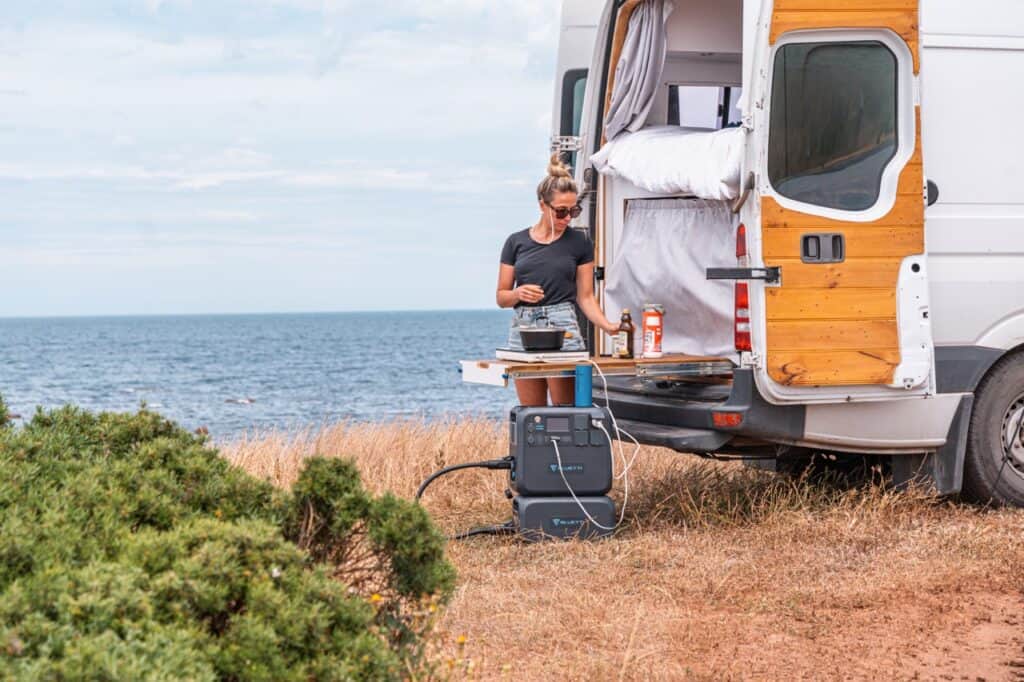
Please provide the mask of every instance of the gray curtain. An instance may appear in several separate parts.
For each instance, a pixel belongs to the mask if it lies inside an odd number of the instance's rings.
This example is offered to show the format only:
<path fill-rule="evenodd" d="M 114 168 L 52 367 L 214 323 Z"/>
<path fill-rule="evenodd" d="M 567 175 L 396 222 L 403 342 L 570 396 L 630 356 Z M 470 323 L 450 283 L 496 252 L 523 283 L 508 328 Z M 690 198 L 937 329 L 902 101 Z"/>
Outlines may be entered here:
<path fill-rule="evenodd" d="M 663 70 L 667 51 L 666 20 L 674 8 L 673 0 L 645 0 L 632 13 L 620 58 L 615 68 L 615 76 L 610 104 L 605 120 L 605 138 L 612 141 L 622 130 L 637 131 L 643 126 L 653 103 Z"/>
<path fill-rule="evenodd" d="M 659 303 L 665 306 L 665 325 L 663 331 L 663 348 L 665 352 L 722 357 L 734 356 L 734 284 L 730 281 L 706 279 L 707 267 L 735 267 L 735 228 L 738 219 L 729 209 L 727 202 L 695 199 L 628 200 L 622 233 L 614 247 L 613 259 L 608 268 L 605 292 L 605 312 L 615 320 L 622 308 L 631 308 L 637 321 L 640 317 L 639 311 L 645 303 Z M 635 348 L 638 353 L 642 343 L 638 328 Z"/>

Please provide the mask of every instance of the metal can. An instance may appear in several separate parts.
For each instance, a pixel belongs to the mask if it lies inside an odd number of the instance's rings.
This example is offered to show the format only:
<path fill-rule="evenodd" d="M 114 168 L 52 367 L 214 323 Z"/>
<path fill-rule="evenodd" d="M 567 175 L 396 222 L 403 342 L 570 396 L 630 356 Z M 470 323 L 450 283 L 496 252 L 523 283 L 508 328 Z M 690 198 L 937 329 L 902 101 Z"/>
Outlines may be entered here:
<path fill-rule="evenodd" d="M 643 357 L 650 358 L 658 358 L 662 356 L 662 345 L 664 318 L 664 306 L 659 304 L 644 304 L 642 319 Z"/>

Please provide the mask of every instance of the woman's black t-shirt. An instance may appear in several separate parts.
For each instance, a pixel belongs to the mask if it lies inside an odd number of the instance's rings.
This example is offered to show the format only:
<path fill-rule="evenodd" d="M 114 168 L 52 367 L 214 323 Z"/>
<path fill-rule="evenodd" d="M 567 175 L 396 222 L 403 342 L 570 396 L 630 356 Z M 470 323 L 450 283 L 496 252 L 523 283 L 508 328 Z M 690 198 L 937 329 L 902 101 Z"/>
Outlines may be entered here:
<path fill-rule="evenodd" d="M 549 244 L 538 243 L 531 237 L 529 228 L 509 235 L 501 252 L 501 263 L 515 267 L 515 286 L 528 284 L 541 286 L 545 297 L 537 303 L 520 303 L 515 306 L 546 306 L 575 300 L 577 295 L 576 274 L 577 267 L 594 261 L 593 246 L 587 235 L 579 230 L 567 228 L 557 240 Z"/>

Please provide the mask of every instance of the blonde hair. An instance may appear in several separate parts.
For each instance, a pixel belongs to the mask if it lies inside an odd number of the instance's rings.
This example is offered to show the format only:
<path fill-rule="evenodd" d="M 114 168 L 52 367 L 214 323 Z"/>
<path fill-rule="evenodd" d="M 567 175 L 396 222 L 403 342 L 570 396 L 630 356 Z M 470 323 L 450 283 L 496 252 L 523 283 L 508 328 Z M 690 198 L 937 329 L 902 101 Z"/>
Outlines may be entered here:
<path fill-rule="evenodd" d="M 538 200 L 549 203 L 553 200 L 556 193 L 563 193 L 567 192 L 578 193 L 577 186 L 572 177 L 571 169 L 563 163 L 559 152 L 554 152 L 550 158 L 546 176 L 537 187 L 537 194 Z"/>

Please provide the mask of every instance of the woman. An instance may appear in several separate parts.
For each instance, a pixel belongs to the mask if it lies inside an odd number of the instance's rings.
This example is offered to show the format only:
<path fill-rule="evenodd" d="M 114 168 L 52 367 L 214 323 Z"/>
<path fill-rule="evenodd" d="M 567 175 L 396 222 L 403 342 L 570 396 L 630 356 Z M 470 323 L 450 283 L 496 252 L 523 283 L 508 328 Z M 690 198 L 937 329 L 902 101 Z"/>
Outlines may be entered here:
<path fill-rule="evenodd" d="M 550 325 L 569 330 L 562 350 L 586 350 L 576 315 L 574 302 L 594 325 L 605 332 L 614 333 L 618 327 L 606 318 L 595 298 L 593 284 L 594 265 L 593 244 L 583 232 L 569 228 L 570 221 L 579 215 L 581 210 L 577 203 L 577 188 L 567 167 L 562 164 L 558 154 L 552 154 L 547 174 L 538 186 L 537 193 L 540 216 L 536 224 L 509 236 L 502 250 L 496 297 L 499 308 L 515 307 L 508 342 L 508 348 L 522 349 L 518 327 L 533 326 L 544 317 Z M 574 380 L 570 378 L 551 379 L 517 379 L 515 383 L 520 404 L 526 406 L 546 406 L 548 391 L 553 405 L 573 404 L 574 398 Z"/>

